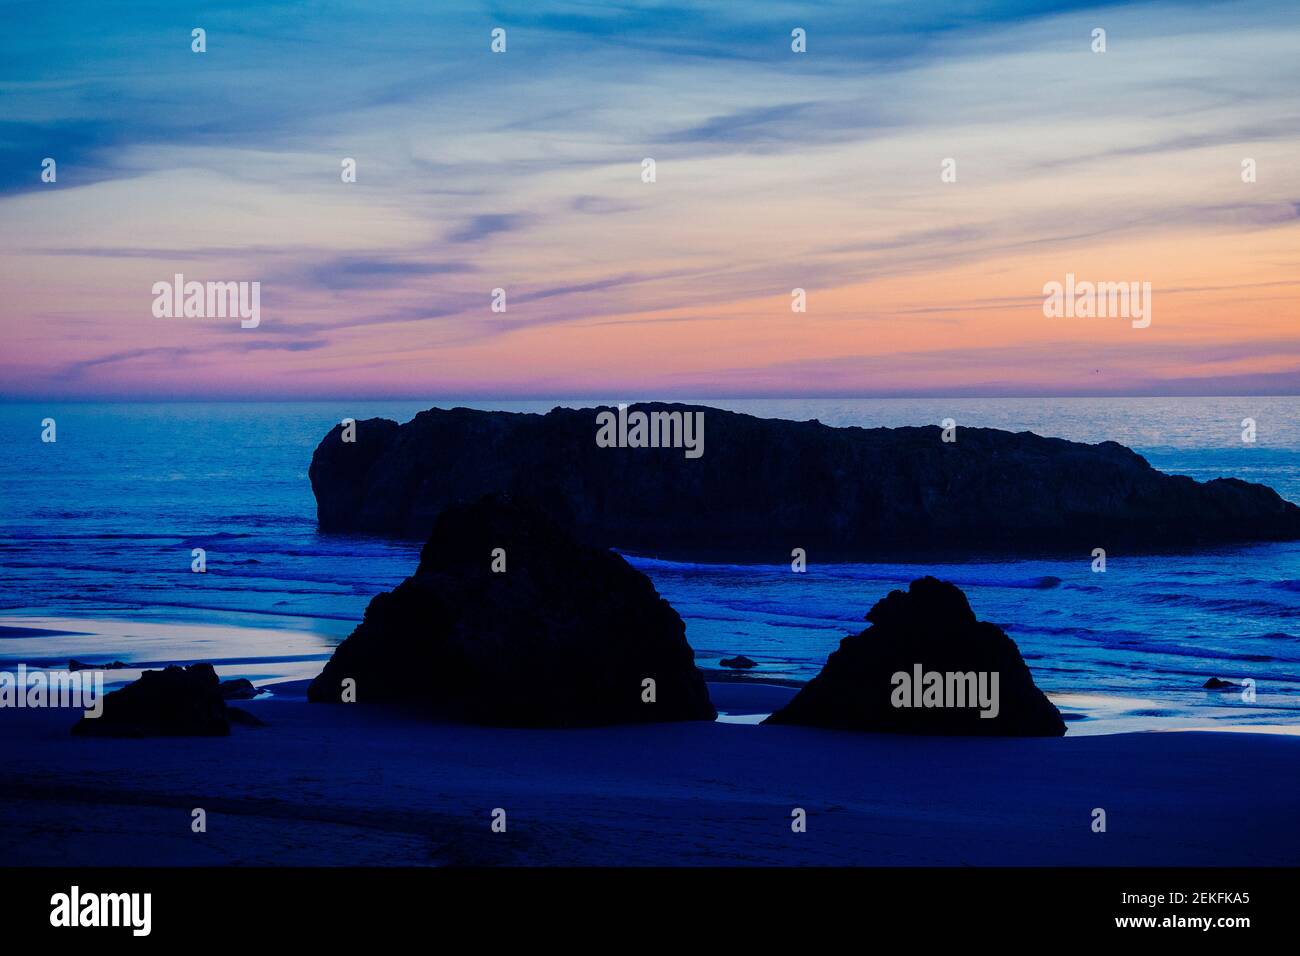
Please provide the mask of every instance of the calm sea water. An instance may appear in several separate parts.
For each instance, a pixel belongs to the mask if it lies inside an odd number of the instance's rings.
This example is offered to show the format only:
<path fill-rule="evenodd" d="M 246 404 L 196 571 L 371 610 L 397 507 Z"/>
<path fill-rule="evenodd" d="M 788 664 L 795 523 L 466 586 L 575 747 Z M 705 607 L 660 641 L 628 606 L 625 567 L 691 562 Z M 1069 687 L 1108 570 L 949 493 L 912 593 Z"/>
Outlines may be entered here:
<path fill-rule="evenodd" d="M 173 660 L 213 660 L 254 678 L 310 675 L 361 616 L 368 599 L 402 580 L 417 564 L 418 544 L 317 533 L 307 467 L 318 440 L 339 419 L 384 416 L 403 422 L 433 402 L 363 403 L 0 404 L 0 488 L 0 663 L 119 659 L 141 667 Z M 703 667 L 740 652 L 760 662 L 759 674 L 806 680 L 885 592 L 929 572 L 963 586 L 979 616 L 1002 625 L 1019 644 L 1039 684 L 1073 714 L 1072 733 L 1140 727 L 1300 725 L 1300 544 L 1274 544 L 1161 557 L 1110 555 L 1106 574 L 1091 573 L 1089 559 L 910 565 L 810 565 L 805 575 L 792 575 L 788 566 L 691 565 L 632 558 L 687 621 L 687 634 Z M 1141 452 L 1156 468 L 1203 479 L 1230 475 L 1267 484 L 1300 503 L 1300 397 L 1186 399 L 710 400 L 706 403 L 764 416 L 869 426 L 937 423 L 942 419 L 1086 441 L 1116 440 Z M 1208 676 L 1257 681 L 1257 703 L 1198 689 Z M 527 411 L 596 403 L 554 401 L 437 403 Z M 191 548 L 206 549 L 208 574 L 191 573 Z M 41 443 L 41 419 L 56 418 L 58 442 Z M 1243 418 L 1255 419 L 1259 438 L 1251 445 L 1240 438 Z"/>

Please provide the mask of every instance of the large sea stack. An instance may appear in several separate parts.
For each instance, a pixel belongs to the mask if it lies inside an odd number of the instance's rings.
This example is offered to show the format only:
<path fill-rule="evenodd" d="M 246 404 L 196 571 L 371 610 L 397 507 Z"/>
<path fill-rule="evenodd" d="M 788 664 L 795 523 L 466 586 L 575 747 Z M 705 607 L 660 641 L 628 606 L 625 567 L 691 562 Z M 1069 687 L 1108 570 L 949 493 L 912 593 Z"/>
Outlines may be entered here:
<path fill-rule="evenodd" d="M 582 545 L 529 501 L 488 495 L 480 500 L 446 509 L 435 523 L 415 574 L 392 591 L 373 598 L 361 623 L 341 644 L 307 693 L 312 702 L 339 702 L 354 688 L 356 703 L 405 701 L 443 719 L 502 726 L 575 726 L 684 720 L 713 720 L 716 715 L 680 618 L 648 579 L 613 551 Z"/>
<path fill-rule="evenodd" d="M 669 438 L 687 416 L 702 415 L 701 455 L 689 458 L 684 447 L 600 447 L 597 414 L 617 409 L 556 409 L 544 415 L 457 409 L 424 411 L 403 426 L 381 418 L 356 422 L 354 442 L 336 425 L 315 450 L 309 471 L 321 529 L 425 538 L 446 505 L 491 492 L 532 496 L 588 543 L 638 552 L 786 560 L 794 547 L 804 548 L 811 559 L 961 551 L 1090 553 L 1092 549 L 1154 550 L 1238 541 L 1300 539 L 1300 509 L 1267 487 L 1231 478 L 1206 482 L 1160 473 L 1134 452 L 1112 441 L 1093 445 L 991 429 L 958 427 L 946 442 L 938 426 L 869 429 L 761 418 L 701 406 L 645 404 L 627 410 L 646 414 L 656 435 Z"/>
<path fill-rule="evenodd" d="M 927 577 L 912 582 L 907 591 L 894 590 L 875 604 L 865 617 L 872 626 L 842 640 L 819 674 L 764 723 L 803 725 L 875 732 L 939 735 L 1019 736 L 1061 736 L 1067 730 L 1059 711 L 1036 686 L 1015 642 L 995 624 L 978 621 L 962 591 L 953 584 Z"/>

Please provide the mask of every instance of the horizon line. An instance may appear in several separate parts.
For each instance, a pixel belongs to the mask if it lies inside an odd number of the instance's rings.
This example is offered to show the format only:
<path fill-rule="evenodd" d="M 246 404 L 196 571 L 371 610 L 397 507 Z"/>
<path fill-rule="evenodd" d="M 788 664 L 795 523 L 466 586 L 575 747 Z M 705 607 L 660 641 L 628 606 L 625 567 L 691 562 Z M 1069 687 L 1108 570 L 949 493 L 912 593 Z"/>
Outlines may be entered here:
<path fill-rule="evenodd" d="M 271 395 L 251 397 L 224 394 L 202 395 L 146 394 L 134 396 L 85 394 L 61 395 L 15 395 L 0 393 L 0 404 L 33 404 L 49 402 L 117 404 L 173 403 L 184 404 L 240 404 L 354 402 L 481 402 L 592 401 L 614 405 L 619 404 L 670 403 L 741 400 L 747 401 L 882 400 L 1057 399 L 1211 399 L 1298 398 L 1300 392 L 1157 393 L 1083 392 L 1047 393 L 1040 392 L 856 393 L 732 393 L 712 394 L 684 393 L 611 400 L 608 393 L 470 393 L 433 395 L 353 394 Z"/>

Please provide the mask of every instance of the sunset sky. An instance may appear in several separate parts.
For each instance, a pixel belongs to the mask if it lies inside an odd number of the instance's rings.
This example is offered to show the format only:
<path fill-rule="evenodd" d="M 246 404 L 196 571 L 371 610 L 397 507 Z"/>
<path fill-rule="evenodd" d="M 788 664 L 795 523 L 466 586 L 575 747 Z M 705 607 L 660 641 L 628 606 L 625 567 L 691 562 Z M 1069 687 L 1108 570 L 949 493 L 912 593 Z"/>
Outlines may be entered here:
<path fill-rule="evenodd" d="M 1155 3 L 1109 7 L 1075 3 L 556 3 L 5 3 L 0 51 L 0 396 L 19 397 L 698 397 L 752 395 L 1300 394 L 1300 7 L 1295 2 Z M 1137 330 L 1125 319 L 1044 318 L 1042 286 L 1070 272 L 1082 279 L 1152 283 L 1153 324 Z M 155 319 L 151 286 L 178 273 L 197 281 L 260 281 L 262 317 L 256 330 L 222 318 Z M 792 288 L 807 289 L 807 313 L 791 313 Z M 207 30 L 207 53 L 191 52 L 192 28 Z M 357 183 L 340 181 L 343 158 L 356 158 Z M 793 28 L 807 30 L 807 53 L 791 52 Z M 40 181 L 44 157 L 57 160 L 57 182 Z M 493 288 L 506 289 L 507 312 L 490 311 Z M 940 182 L 941 162 L 956 159 L 957 182 Z M 495 27 L 506 29 L 506 53 L 488 48 Z M 1092 30 L 1106 29 L 1106 53 L 1092 53 Z M 642 182 L 643 158 L 655 159 L 657 182 Z M 1257 182 L 1241 180 L 1246 158 L 1255 160 Z"/>

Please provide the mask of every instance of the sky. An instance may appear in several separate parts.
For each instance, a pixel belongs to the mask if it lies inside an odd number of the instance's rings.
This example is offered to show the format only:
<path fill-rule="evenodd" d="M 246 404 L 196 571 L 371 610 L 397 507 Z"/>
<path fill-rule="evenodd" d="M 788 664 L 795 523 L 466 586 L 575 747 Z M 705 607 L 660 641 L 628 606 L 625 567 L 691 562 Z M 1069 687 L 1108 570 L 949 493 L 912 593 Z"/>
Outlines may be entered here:
<path fill-rule="evenodd" d="M 1293 0 L 1223 3 L 856 2 L 530 3 L 344 2 L 0 2 L 0 398 L 598 397 L 605 400 L 741 396 L 1300 394 L 1300 7 Z M 156 318 L 153 285 L 181 273 L 187 280 L 260 282 L 261 320 L 255 329 L 224 317 Z M 1140 329 L 1124 317 L 1046 317 L 1043 286 L 1070 274 L 1087 281 L 1151 283 L 1151 325 Z M 206 53 L 192 51 L 192 29 L 206 30 Z M 805 30 L 806 53 L 792 51 L 792 30 Z M 805 289 L 806 312 L 792 311 L 793 289 Z M 55 159 L 56 181 L 41 181 L 44 159 Z M 356 160 L 356 182 L 341 177 L 344 158 Z M 505 312 L 493 312 L 493 289 L 505 289 Z M 505 52 L 490 49 L 496 28 L 505 30 Z"/>

